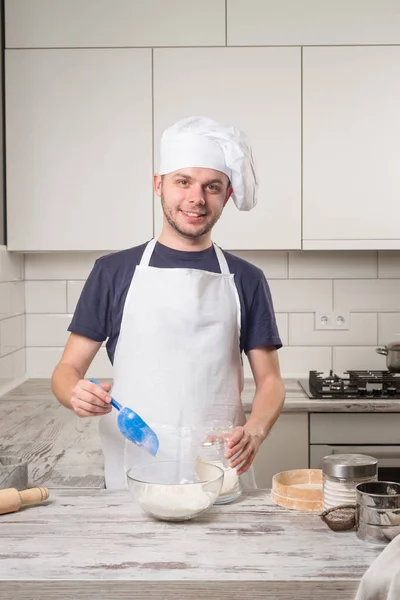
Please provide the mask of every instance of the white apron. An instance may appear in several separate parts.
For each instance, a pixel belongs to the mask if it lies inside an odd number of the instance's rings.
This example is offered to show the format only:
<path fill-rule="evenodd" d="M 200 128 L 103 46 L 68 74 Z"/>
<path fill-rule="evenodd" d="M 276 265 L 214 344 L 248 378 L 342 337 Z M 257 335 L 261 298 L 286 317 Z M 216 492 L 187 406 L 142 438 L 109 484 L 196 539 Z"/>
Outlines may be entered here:
<path fill-rule="evenodd" d="M 243 372 L 240 351 L 240 302 L 233 276 L 230 272 L 225 258 L 220 248 L 214 245 L 221 272 L 217 273 L 185 268 L 157 268 L 148 266 L 157 240 L 151 240 L 146 247 L 140 263 L 136 268 L 126 297 L 120 331 L 115 353 L 113 369 L 114 384 L 112 394 L 118 402 L 135 410 L 157 433 L 161 444 L 156 458 L 130 442 L 126 443 L 117 426 L 117 410 L 101 417 L 99 429 L 105 464 L 106 487 L 110 489 L 127 488 L 125 470 L 137 464 L 162 460 L 194 460 L 194 430 L 214 421 L 244 425 L 245 417 L 241 402 L 241 393 L 243 385 Z M 241 479 L 244 489 L 256 488 L 253 473 L 250 469 Z"/>

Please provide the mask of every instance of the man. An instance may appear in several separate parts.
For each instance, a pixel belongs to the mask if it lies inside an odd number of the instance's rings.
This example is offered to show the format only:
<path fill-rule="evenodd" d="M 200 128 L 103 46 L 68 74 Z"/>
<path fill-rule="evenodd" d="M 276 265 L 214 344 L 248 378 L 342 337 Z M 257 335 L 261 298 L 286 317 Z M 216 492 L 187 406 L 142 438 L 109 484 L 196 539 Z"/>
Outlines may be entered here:
<path fill-rule="evenodd" d="M 164 215 L 162 232 L 158 239 L 133 248 L 105 256 L 97 260 L 83 290 L 69 329 L 71 333 L 62 357 L 53 374 L 52 389 L 59 401 L 81 417 L 100 416 L 100 434 L 105 462 L 105 478 L 107 488 L 125 488 L 124 440 L 117 428 L 115 411 L 110 408 L 110 385 L 98 386 L 83 378 L 103 341 L 107 340 L 108 354 L 113 365 L 113 395 L 119 402 L 132 408 L 155 430 L 160 440 L 160 448 L 156 459 L 144 455 L 143 449 L 130 445 L 129 465 L 147 460 L 169 460 L 184 456 L 190 459 L 192 433 L 203 426 L 212 428 L 213 423 L 233 423 L 234 427 L 228 445 L 227 456 L 240 475 L 245 488 L 255 488 L 251 466 L 259 448 L 281 411 L 285 395 L 276 352 L 281 346 L 268 285 L 261 270 L 241 259 L 223 251 L 211 241 L 211 232 L 231 196 L 239 210 L 250 210 L 256 203 L 257 181 L 250 147 L 243 133 L 233 127 L 222 125 L 203 117 L 192 117 L 176 123 L 164 132 L 161 142 L 161 163 L 159 173 L 154 176 L 154 188 L 161 201 Z M 256 386 L 251 416 L 246 424 L 241 401 L 243 378 L 241 351 L 247 353 Z"/>

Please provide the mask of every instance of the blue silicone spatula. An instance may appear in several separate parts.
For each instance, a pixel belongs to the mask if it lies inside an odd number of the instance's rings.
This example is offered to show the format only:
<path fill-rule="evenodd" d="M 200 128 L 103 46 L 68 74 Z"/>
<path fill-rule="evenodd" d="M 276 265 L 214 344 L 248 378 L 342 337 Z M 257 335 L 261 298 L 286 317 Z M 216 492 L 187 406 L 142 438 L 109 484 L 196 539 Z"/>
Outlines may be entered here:
<path fill-rule="evenodd" d="M 113 398 L 111 400 L 111 404 L 119 413 L 117 418 L 117 422 L 120 432 L 125 438 L 144 449 L 154 456 L 156 455 L 159 447 L 159 441 L 157 436 L 155 433 L 138 414 L 131 409 L 120 404 Z M 101 386 L 101 384 L 94 378 L 90 378 L 91 382 Z"/>

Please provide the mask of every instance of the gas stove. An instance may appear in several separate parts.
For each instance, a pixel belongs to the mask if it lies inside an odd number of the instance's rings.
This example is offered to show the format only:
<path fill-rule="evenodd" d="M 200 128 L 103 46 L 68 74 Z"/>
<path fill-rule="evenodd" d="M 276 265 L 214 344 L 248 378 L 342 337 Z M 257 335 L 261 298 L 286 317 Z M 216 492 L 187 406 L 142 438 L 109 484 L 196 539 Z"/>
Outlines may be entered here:
<path fill-rule="evenodd" d="M 299 383 L 306 393 L 309 398 L 322 399 L 364 399 L 385 400 L 400 399 L 400 373 L 392 373 L 388 371 L 373 371 L 351 370 L 347 371 L 342 374 L 336 374 L 331 370 L 328 375 L 317 371 L 310 371 L 308 379 L 299 380 Z"/>

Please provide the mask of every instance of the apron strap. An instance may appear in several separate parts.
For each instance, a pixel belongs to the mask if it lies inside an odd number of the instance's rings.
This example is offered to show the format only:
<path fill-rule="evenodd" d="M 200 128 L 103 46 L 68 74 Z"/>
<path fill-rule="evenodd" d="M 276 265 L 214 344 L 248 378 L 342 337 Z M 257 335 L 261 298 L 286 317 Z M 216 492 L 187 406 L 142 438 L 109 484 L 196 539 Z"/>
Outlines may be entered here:
<path fill-rule="evenodd" d="M 221 273 L 225 275 L 230 273 L 229 267 L 227 262 L 225 256 L 220 247 L 213 243 L 213 244 L 219 264 L 220 269 Z"/>
<path fill-rule="evenodd" d="M 152 255 L 156 244 L 156 240 L 154 237 L 153 239 L 149 241 L 144 251 L 140 262 L 140 266 L 148 267 Z"/>

